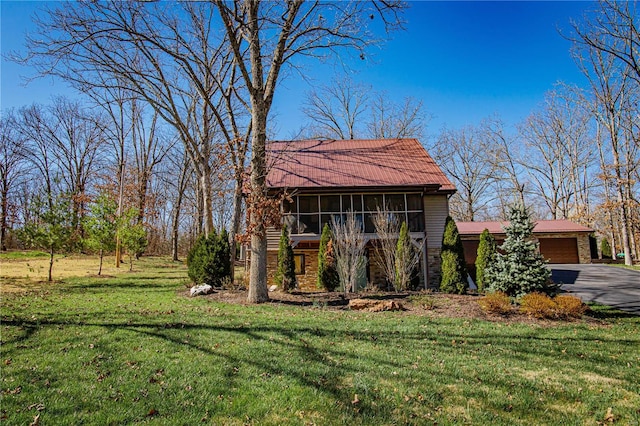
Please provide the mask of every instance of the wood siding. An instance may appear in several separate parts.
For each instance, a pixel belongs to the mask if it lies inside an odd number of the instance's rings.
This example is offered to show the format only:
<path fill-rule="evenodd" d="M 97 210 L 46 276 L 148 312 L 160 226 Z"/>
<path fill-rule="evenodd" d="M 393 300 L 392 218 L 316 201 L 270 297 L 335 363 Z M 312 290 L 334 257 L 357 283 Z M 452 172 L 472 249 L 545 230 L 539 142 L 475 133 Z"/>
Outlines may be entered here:
<path fill-rule="evenodd" d="M 449 213 L 448 206 L 448 200 L 447 195 L 426 195 L 424 199 L 425 227 L 427 236 L 427 248 L 441 248 L 446 219 Z"/>

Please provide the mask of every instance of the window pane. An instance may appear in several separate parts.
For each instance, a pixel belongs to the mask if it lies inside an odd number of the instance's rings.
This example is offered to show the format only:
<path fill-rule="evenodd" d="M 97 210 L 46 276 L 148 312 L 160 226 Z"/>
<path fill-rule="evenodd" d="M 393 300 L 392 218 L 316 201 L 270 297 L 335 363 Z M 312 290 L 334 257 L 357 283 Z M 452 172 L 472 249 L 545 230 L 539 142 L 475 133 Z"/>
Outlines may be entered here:
<path fill-rule="evenodd" d="M 377 194 L 373 195 L 363 195 L 364 201 L 365 211 L 369 211 L 374 212 L 376 211 L 378 207 L 383 208 L 383 198 L 382 194 Z"/>
<path fill-rule="evenodd" d="M 362 195 L 360 194 L 356 194 L 358 195 L 353 195 L 352 200 L 353 198 L 353 204 L 352 208 L 354 212 L 358 212 L 362 211 Z M 344 210 L 345 212 L 348 210 Z"/>
<path fill-rule="evenodd" d="M 319 214 L 300 214 L 299 219 L 299 228 L 298 233 L 310 233 L 319 234 Z"/>
<path fill-rule="evenodd" d="M 299 196 L 299 209 L 300 213 L 318 213 L 318 196 Z"/>
<path fill-rule="evenodd" d="M 367 233 L 373 233 L 375 232 L 375 228 L 373 220 L 373 214 L 369 213 L 365 213 L 364 215 L 365 223 L 365 227 L 364 232 Z"/>
<path fill-rule="evenodd" d="M 328 195 L 326 196 L 320 196 L 321 207 L 322 212 L 340 212 L 340 195 Z"/>
<path fill-rule="evenodd" d="M 283 207 L 283 213 L 296 213 L 297 211 L 297 202 L 296 197 L 292 197 L 292 201 L 284 200 L 282 205 Z"/>
<path fill-rule="evenodd" d="M 420 194 L 407 194 L 407 210 L 423 210 L 422 201 Z"/>
<path fill-rule="evenodd" d="M 408 213 L 408 226 L 410 232 L 423 232 L 425 229 L 424 218 L 424 214 L 421 212 L 416 212 L 414 213 Z"/>
<path fill-rule="evenodd" d="M 349 195 L 342 195 L 342 212 L 346 212 L 350 210 L 352 210 L 351 201 L 351 196 Z M 355 197 L 359 197 L 359 194 L 358 196 Z"/>
<path fill-rule="evenodd" d="M 385 207 L 392 211 L 405 211 L 405 203 L 404 194 L 387 194 L 385 197 Z"/>
<path fill-rule="evenodd" d="M 342 214 L 338 213 L 333 213 L 335 214 L 323 214 L 321 218 L 320 219 L 320 228 L 321 232 L 323 227 L 324 229 L 324 223 L 328 223 L 331 228 L 333 229 L 333 221 L 336 221 L 338 223 L 345 223 L 347 219 L 347 215 Z"/>

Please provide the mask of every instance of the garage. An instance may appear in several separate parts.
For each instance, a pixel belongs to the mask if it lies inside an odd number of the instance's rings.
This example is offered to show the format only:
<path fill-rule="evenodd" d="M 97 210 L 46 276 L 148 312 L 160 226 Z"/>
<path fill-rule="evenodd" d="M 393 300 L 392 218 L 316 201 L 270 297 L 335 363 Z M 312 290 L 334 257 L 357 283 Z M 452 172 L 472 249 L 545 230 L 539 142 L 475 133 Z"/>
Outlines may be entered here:
<path fill-rule="evenodd" d="M 533 230 L 533 237 L 538 240 L 541 254 L 552 264 L 582 264 L 591 262 L 591 250 L 589 242 L 589 235 L 594 230 L 568 220 L 540 220 L 535 222 L 535 226 Z M 504 228 L 509 222 L 456 222 L 463 245 L 465 258 L 468 268 L 472 270 L 475 262 L 480 235 L 485 228 L 490 231 L 500 246 L 505 237 Z"/>
<path fill-rule="evenodd" d="M 579 257 L 577 239 L 575 238 L 539 238 L 540 247 L 540 251 L 544 258 L 552 264 L 579 264 Z"/>

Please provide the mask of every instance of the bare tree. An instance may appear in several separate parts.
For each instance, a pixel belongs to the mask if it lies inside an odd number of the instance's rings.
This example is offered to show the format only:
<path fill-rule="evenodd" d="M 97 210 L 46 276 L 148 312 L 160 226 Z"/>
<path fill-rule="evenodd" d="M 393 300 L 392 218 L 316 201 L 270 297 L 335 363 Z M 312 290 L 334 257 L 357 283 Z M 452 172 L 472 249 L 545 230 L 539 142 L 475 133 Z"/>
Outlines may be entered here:
<path fill-rule="evenodd" d="M 69 101 L 63 98 L 57 98 L 52 105 L 46 108 L 36 105 L 19 110 L 16 127 L 26 141 L 27 158 L 40 173 L 40 178 L 44 184 L 41 188 L 46 195 L 50 208 L 57 193 L 64 193 L 71 197 L 71 204 L 73 211 L 73 229 L 78 230 L 88 197 L 88 191 L 95 182 L 100 171 L 102 150 L 105 140 L 103 132 L 104 126 L 101 117 L 83 108 L 79 103 Z"/>
<path fill-rule="evenodd" d="M 13 112 L 2 113 L 0 120 L 0 250 L 4 251 L 7 250 L 7 243 L 8 231 L 12 228 L 12 224 L 15 220 L 15 209 L 17 201 L 15 198 L 20 180 L 25 175 L 25 141 L 22 135 L 17 132 L 15 118 Z"/>
<path fill-rule="evenodd" d="M 370 104 L 371 115 L 367 125 L 369 137 L 380 139 L 407 138 L 422 138 L 429 119 L 428 114 L 424 111 L 423 102 L 412 97 L 406 97 L 399 103 L 391 101 L 388 94 L 384 92 L 380 92 L 375 94 Z"/>
<path fill-rule="evenodd" d="M 494 145 L 493 139 L 484 133 L 481 128 L 469 126 L 459 130 L 443 130 L 434 146 L 428 149 L 434 158 L 452 180 L 458 190 L 451 200 L 451 215 L 458 220 L 473 221 L 480 215 L 484 215 L 496 196 L 495 191 L 489 190 L 494 185 L 498 163 L 495 157 L 498 150 Z"/>
<path fill-rule="evenodd" d="M 330 84 L 312 91 L 307 94 L 303 111 L 310 121 L 307 132 L 310 138 L 329 139 L 344 139 L 367 138 L 385 139 L 402 138 L 422 138 L 429 117 L 424 110 L 422 102 L 410 97 L 405 97 L 400 103 L 392 101 L 387 93 L 371 91 L 371 88 L 350 79 L 333 79 Z"/>
<path fill-rule="evenodd" d="M 383 272 L 385 276 L 387 287 L 395 285 L 396 279 L 396 254 L 400 229 L 400 222 L 397 216 L 387 209 L 382 209 L 378 207 L 375 215 L 373 215 L 373 222 L 377 236 L 377 256 L 374 258 L 378 266 Z"/>
<path fill-rule="evenodd" d="M 370 88 L 352 81 L 345 78 L 334 78 L 331 83 L 322 86 L 307 93 L 305 102 L 302 109 L 303 113 L 311 120 L 310 137 L 320 139 L 355 139 L 363 134 L 357 127 L 362 123 L 361 117 L 365 112 Z"/>
<path fill-rule="evenodd" d="M 499 217 L 503 220 L 507 220 L 510 205 L 526 205 L 525 200 L 525 190 L 526 182 L 524 175 L 522 156 L 518 142 L 516 138 L 506 133 L 502 121 L 497 118 L 489 118 L 483 122 L 482 127 L 484 133 L 493 141 L 492 145 L 496 150 L 495 163 L 496 183 L 495 187 L 498 200 Z"/>
<path fill-rule="evenodd" d="M 594 100 L 592 110 L 599 125 L 606 129 L 606 138 L 597 138 L 601 142 L 607 142 L 606 146 L 600 145 L 602 171 L 601 176 L 607 181 L 612 181 L 616 200 L 606 200 L 616 210 L 619 222 L 621 246 L 624 252 L 626 264 L 632 265 L 632 250 L 633 228 L 631 219 L 633 207 L 632 197 L 634 184 L 630 178 L 638 166 L 637 135 L 633 135 L 638 121 L 638 88 L 640 81 L 640 71 L 637 45 L 640 43 L 640 35 L 637 24 L 636 2 L 619 2 L 601 0 L 599 9 L 591 18 L 580 24 L 575 24 L 574 54 L 585 76 L 589 79 L 591 92 Z M 627 124 L 630 117 L 631 123 Z"/>
<path fill-rule="evenodd" d="M 358 280 L 362 278 L 364 274 L 364 269 L 366 264 L 365 251 L 366 242 L 362 228 L 362 224 L 358 220 L 354 212 L 350 211 L 346 215 L 346 220 L 341 220 L 340 218 L 332 217 L 333 248 L 336 261 L 336 269 L 345 294 L 349 292 L 356 292 Z"/>
<path fill-rule="evenodd" d="M 212 169 L 211 160 L 226 156 L 228 150 L 236 154 L 233 160 L 239 170 L 244 169 L 244 157 L 248 144 L 237 141 L 247 141 L 251 124 L 236 115 L 238 92 L 242 88 L 234 71 L 235 67 L 223 38 L 216 31 L 214 8 L 208 3 L 160 3 L 130 2 L 100 3 L 80 1 L 46 12 L 47 19 L 37 21 L 41 34 L 28 40 L 30 55 L 26 61 L 36 66 L 42 75 L 56 74 L 86 92 L 97 85 L 101 89 L 124 89 L 148 102 L 164 120 L 175 128 L 189 155 L 199 179 L 205 219 L 205 234 L 213 229 L 211 205 L 212 190 L 211 183 Z"/>
<path fill-rule="evenodd" d="M 269 208 L 266 180 L 267 167 L 266 162 L 267 123 L 277 85 L 282 75 L 282 69 L 296 57 L 318 57 L 324 53 L 333 53 L 340 49 L 353 49 L 360 53 L 375 40 L 367 30 L 366 19 L 377 16 L 381 17 L 387 29 L 399 25 L 398 15 L 403 5 L 395 1 L 367 3 L 358 1 L 325 3 L 293 0 L 286 3 L 241 1 L 227 2 L 216 0 L 215 3 L 226 31 L 228 42 L 248 93 L 252 124 L 250 192 L 247 211 L 251 214 L 248 230 L 251 235 L 251 262 L 248 301 L 256 303 L 268 300 L 266 268 L 266 255 L 267 251 L 266 228 L 263 218 L 265 208 Z"/>
<path fill-rule="evenodd" d="M 535 195 L 544 201 L 552 219 L 580 217 L 589 221 L 590 211 L 588 195 L 591 180 L 588 172 L 593 164 L 594 157 L 591 148 L 591 136 L 589 132 L 589 115 L 582 109 L 579 101 L 569 89 L 560 87 L 558 89 L 547 93 L 543 107 L 530 115 L 520 129 L 521 134 L 528 148 L 527 162 L 527 171 L 534 185 L 532 189 Z"/>

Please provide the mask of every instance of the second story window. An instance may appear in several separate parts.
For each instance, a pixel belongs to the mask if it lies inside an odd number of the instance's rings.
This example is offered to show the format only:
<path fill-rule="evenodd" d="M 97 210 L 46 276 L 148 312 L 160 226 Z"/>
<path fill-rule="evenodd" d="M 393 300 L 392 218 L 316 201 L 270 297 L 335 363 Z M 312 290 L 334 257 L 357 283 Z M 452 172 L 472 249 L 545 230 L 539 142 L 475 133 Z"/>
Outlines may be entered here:
<path fill-rule="evenodd" d="M 417 193 L 391 193 L 389 194 L 343 194 L 321 195 L 304 195 L 292 197 L 292 202 L 284 201 L 283 206 L 284 221 L 291 230 L 291 234 L 320 234 L 325 223 L 331 224 L 332 220 L 341 221 L 345 220 L 347 212 L 352 211 L 356 213 L 356 218 L 362 225 L 365 233 L 375 233 L 373 218 L 379 208 L 388 210 L 392 214 L 401 222 L 406 221 L 410 232 L 423 232 L 425 228 L 422 196 Z"/>

